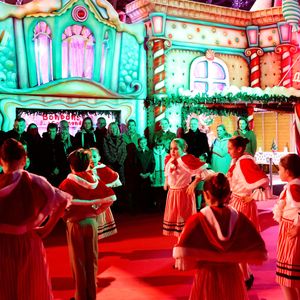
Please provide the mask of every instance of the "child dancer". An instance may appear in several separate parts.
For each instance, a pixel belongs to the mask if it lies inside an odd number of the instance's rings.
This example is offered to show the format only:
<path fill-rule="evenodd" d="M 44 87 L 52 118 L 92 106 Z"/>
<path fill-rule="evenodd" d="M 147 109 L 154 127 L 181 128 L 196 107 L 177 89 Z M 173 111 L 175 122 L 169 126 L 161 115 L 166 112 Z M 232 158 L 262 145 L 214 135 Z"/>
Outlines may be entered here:
<path fill-rule="evenodd" d="M 94 175 L 100 180 L 107 186 L 112 188 L 117 187 L 122 185 L 121 180 L 120 182 L 118 173 L 114 171 L 108 167 L 104 164 L 100 162 L 101 157 L 97 148 L 90 148 L 90 167 Z M 97 216 L 98 230 L 98 239 L 102 239 L 109 236 L 113 235 L 117 233 L 117 229 L 111 209 L 109 207 L 102 213 Z"/>
<path fill-rule="evenodd" d="M 238 211 L 241 212 L 252 221 L 257 230 L 260 231 L 257 207 L 255 200 L 270 198 L 269 180 L 265 173 L 261 170 L 255 162 L 253 156 L 245 153 L 246 146 L 248 142 L 248 139 L 241 136 L 236 136 L 229 139 L 228 146 L 228 151 L 232 159 L 232 163 L 227 175 L 229 180 L 232 193 L 230 204 L 233 207 Z M 251 289 L 254 279 L 254 277 L 248 265 L 246 264 L 240 264 L 243 271 L 247 288 Z"/>
<path fill-rule="evenodd" d="M 207 165 L 191 154 L 186 154 L 187 144 L 182 138 L 176 138 L 172 140 L 170 147 L 170 154 L 166 157 L 165 174 L 166 178 L 164 188 L 165 190 L 169 189 L 168 191 L 163 223 L 163 235 L 169 235 L 178 236 L 182 230 L 186 220 L 193 214 L 196 213 L 196 207 L 194 191 L 197 183 L 210 173 L 206 168 Z M 192 181 L 193 175 L 196 178 Z"/>
<path fill-rule="evenodd" d="M 300 157 L 295 154 L 289 154 L 281 158 L 279 165 L 279 175 L 282 181 L 286 181 L 287 184 L 280 195 L 278 203 L 274 206 L 274 219 L 279 222 L 280 226 L 279 231 L 279 235 L 277 249 L 277 259 L 276 280 L 281 286 L 286 300 L 300 300 L 300 234 Z"/>
<path fill-rule="evenodd" d="M 0 151 L 0 160 L 4 173 L 0 175 L 0 286 L 0 300 L 15 299 L 46 300 L 53 299 L 51 288 L 51 284 L 48 272 L 48 267 L 45 256 L 45 250 L 41 238 L 47 235 L 52 229 L 63 213 L 67 203 L 71 201 L 71 196 L 51 186 L 45 178 L 27 172 L 23 170 L 26 163 L 26 155 L 25 150 L 21 143 L 13 139 L 7 139 L 3 144 Z M 48 218 L 48 220 L 43 227 L 39 227 Z"/>
<path fill-rule="evenodd" d="M 229 183 L 225 175 L 221 173 L 217 173 L 208 177 L 204 182 L 203 191 L 205 201 L 207 206 L 201 210 L 198 214 L 193 215 L 187 222 L 177 244 L 173 250 L 173 256 L 176 260 L 174 265 L 180 270 L 196 269 L 193 285 L 189 300 L 244 300 L 248 299 L 243 276 L 238 263 L 260 263 L 267 258 L 265 245 L 263 240 L 251 221 L 233 208 L 227 205 L 230 195 L 230 188 Z"/>
<path fill-rule="evenodd" d="M 61 184 L 59 188 L 71 194 L 73 198 L 71 205 L 65 213 L 64 219 L 67 226 L 67 239 L 71 261 L 72 269 L 76 287 L 75 300 L 87 299 L 96 299 L 96 282 L 98 259 L 98 251 L 97 224 L 96 217 L 108 207 L 110 206 L 115 199 L 114 192 L 103 183 L 99 181 L 89 172 L 87 172 L 90 162 L 90 157 L 88 151 L 81 148 L 74 151 L 70 154 L 68 159 L 70 164 L 71 173 Z"/>

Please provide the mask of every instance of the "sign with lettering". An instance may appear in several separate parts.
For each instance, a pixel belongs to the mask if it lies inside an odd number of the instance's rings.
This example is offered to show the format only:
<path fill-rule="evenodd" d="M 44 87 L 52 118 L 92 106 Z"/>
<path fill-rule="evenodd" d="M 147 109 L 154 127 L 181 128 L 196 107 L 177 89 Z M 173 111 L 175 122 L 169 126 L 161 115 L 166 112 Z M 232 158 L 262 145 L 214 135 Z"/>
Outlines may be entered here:
<path fill-rule="evenodd" d="M 50 123 L 54 123 L 59 124 L 60 121 L 65 120 L 69 123 L 69 130 L 72 135 L 75 135 L 82 125 L 82 121 L 85 117 L 89 117 L 93 120 L 94 128 L 96 128 L 96 122 L 99 117 L 103 117 L 107 120 L 107 125 L 115 120 L 119 122 L 121 111 L 119 110 L 58 110 L 36 109 L 32 109 L 16 108 L 16 115 L 21 117 L 26 120 L 26 128 L 30 123 L 35 123 L 39 130 L 40 135 L 47 130 L 47 125 Z"/>

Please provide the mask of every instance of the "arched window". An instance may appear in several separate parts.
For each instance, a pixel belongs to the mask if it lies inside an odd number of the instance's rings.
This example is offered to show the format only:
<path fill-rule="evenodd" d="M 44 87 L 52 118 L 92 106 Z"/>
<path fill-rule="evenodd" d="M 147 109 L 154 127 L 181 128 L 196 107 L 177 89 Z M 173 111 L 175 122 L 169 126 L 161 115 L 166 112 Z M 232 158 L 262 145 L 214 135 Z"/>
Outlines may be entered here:
<path fill-rule="evenodd" d="M 110 43 L 109 34 L 109 30 L 105 31 L 105 32 L 102 44 L 101 54 L 100 77 L 100 83 L 104 83 L 105 72 L 108 55 L 108 53 L 110 48 L 109 43 Z"/>
<path fill-rule="evenodd" d="M 92 78 L 94 62 L 94 37 L 90 30 L 86 27 L 78 25 L 74 25 L 67 27 L 63 34 L 62 39 L 62 78 L 75 77 L 82 77 L 91 79 Z"/>
<path fill-rule="evenodd" d="M 212 50 L 211 52 L 209 53 L 213 55 L 206 55 L 206 57 L 202 57 L 196 58 L 193 62 L 191 66 L 190 73 L 190 90 L 197 91 L 201 93 L 214 92 L 222 91 L 229 84 L 229 80 L 228 71 L 227 67 L 223 61 L 219 59 L 214 57 Z"/>
<path fill-rule="evenodd" d="M 52 42 L 51 31 L 47 24 L 42 21 L 37 24 L 34 31 L 34 46 L 35 52 L 36 68 L 38 85 L 46 83 L 53 80 L 52 57 Z"/>

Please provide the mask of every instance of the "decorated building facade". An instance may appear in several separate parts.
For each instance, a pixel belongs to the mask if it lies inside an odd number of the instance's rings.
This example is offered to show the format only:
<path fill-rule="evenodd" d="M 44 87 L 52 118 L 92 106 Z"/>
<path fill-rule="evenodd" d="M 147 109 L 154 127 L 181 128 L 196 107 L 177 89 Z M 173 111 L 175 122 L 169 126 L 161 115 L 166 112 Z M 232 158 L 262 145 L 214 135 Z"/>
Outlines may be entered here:
<path fill-rule="evenodd" d="M 230 115 L 254 115 L 254 129 L 257 133 L 259 147 L 268 151 L 274 139 L 279 144 L 281 151 L 285 148 L 295 149 L 295 134 L 289 134 L 294 122 L 294 105 L 299 95 L 299 78 L 300 72 L 298 32 L 292 32 L 292 23 L 284 15 L 281 6 L 255 11 L 244 11 L 189 1 L 146 1 L 140 0 L 127 4 L 127 13 L 133 22 L 145 21 L 148 40 L 148 94 L 150 102 L 159 106 L 152 112 L 156 121 L 165 116 L 174 120 L 172 124 L 186 128 L 189 114 L 199 114 L 214 115 L 212 127 L 224 122 L 232 134 L 236 127 L 236 118 L 224 117 Z M 178 120 L 178 114 L 183 117 Z M 208 118 L 210 126 L 212 121 Z"/>
<path fill-rule="evenodd" d="M 112 120 L 116 119 L 120 122 L 124 122 L 130 117 L 135 118 L 140 126 L 144 126 L 145 121 L 144 104 L 142 100 L 146 98 L 146 76 L 145 72 L 146 58 L 143 44 L 144 38 L 144 24 L 130 25 L 120 22 L 118 14 L 114 11 L 108 2 L 84 0 L 76 1 L 72 0 L 63 5 L 59 2 L 51 1 L 51 5 L 45 1 L 41 7 L 41 1 L 34 1 L 18 7 L 1 3 L 0 11 L 6 13 L 6 18 L 2 17 L 0 24 L 1 39 L 0 46 L 1 55 L 0 76 L 1 121 L 3 130 L 10 130 L 17 113 L 25 117 L 29 115 L 33 122 L 36 118 L 38 126 L 44 128 L 49 121 L 57 122 L 61 119 L 68 119 L 75 130 L 80 124 L 81 117 L 87 114 L 95 119 L 98 115 L 104 114 Z"/>
<path fill-rule="evenodd" d="M 255 11 L 245 11 L 183 0 L 136 0 L 126 6 L 127 23 L 120 21 L 120 17 L 107 1 L 96 0 L 61 1 L 35 1 L 16 7 L 1 3 L 0 26 L 0 103 L 1 125 L 3 130 L 9 130 L 17 113 L 38 118 L 42 123 L 63 118 L 76 119 L 80 116 L 90 114 L 95 117 L 103 114 L 122 123 L 131 118 L 136 120 L 141 134 L 147 126 L 150 137 L 157 122 L 164 117 L 170 118 L 173 131 L 179 134 L 187 128 L 189 118 L 194 115 L 200 116 L 209 131 L 222 122 L 226 124 L 229 132 L 235 131 L 236 116 L 243 115 L 254 116 L 253 125 L 258 137 L 258 146 L 266 150 L 275 139 L 281 149 L 286 146 L 294 150 L 298 141 L 290 131 L 298 119 L 294 112 L 300 93 L 299 35 L 297 31 L 292 32 L 293 24 L 284 14 L 281 6 Z M 78 124 L 74 120 L 74 131 Z"/>

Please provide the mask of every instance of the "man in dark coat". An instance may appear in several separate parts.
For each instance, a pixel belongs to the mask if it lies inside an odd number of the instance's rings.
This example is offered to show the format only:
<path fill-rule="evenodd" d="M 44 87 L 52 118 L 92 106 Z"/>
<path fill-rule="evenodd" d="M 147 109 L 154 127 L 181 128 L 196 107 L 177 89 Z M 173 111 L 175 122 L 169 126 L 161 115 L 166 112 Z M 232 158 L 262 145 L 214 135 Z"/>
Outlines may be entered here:
<path fill-rule="evenodd" d="M 135 168 L 137 173 L 136 190 L 136 199 L 137 203 L 135 203 L 137 207 L 146 212 L 150 211 L 154 209 L 154 204 L 155 200 L 152 194 L 151 185 L 151 176 L 154 171 L 155 167 L 155 162 L 154 155 L 152 150 L 148 148 L 147 144 L 147 140 L 145 137 L 141 137 L 138 141 L 139 146 L 136 152 L 135 161 Z"/>
<path fill-rule="evenodd" d="M 23 144 L 27 144 L 25 143 L 27 142 L 25 128 L 26 130 L 26 123 L 25 119 L 21 117 L 17 117 L 14 122 L 13 129 L 5 133 L 4 139 L 12 138 L 15 139 Z"/>
<path fill-rule="evenodd" d="M 199 120 L 196 118 L 191 118 L 190 123 L 190 128 L 188 132 L 183 135 L 183 138 L 186 142 L 188 146 L 187 151 L 187 153 L 192 154 L 197 157 L 201 159 L 202 161 L 209 162 L 210 160 L 210 153 L 207 135 L 199 130 Z M 200 182 L 197 186 L 196 191 L 195 189 L 197 210 L 200 210 L 202 204 L 200 203 L 204 203 L 202 200 L 202 186 L 203 182 Z"/>
<path fill-rule="evenodd" d="M 44 133 L 42 139 L 42 145 L 41 150 L 43 157 L 42 162 L 43 168 L 42 175 L 46 177 L 47 179 L 52 185 L 57 186 L 64 180 L 70 171 L 65 152 L 63 143 L 60 138 L 58 134 L 58 128 L 57 124 L 53 123 L 49 123 L 47 127 L 47 132 Z"/>
<path fill-rule="evenodd" d="M 209 147 L 207 135 L 199 130 L 198 125 L 199 127 L 199 122 L 197 118 L 191 118 L 190 123 L 190 128 L 188 132 L 183 135 L 183 139 L 187 142 L 188 147 L 187 149 L 187 153 L 192 154 L 197 157 L 201 158 L 201 159 L 206 161 L 209 156 Z"/>

